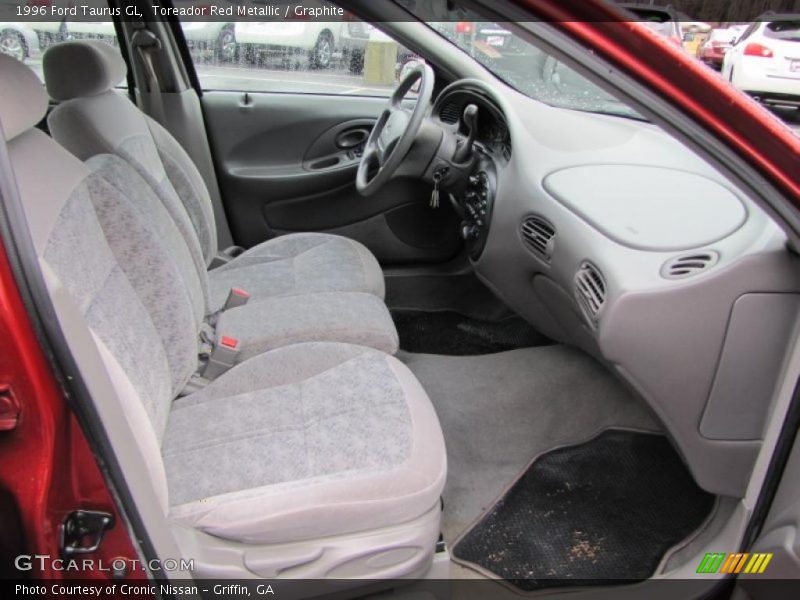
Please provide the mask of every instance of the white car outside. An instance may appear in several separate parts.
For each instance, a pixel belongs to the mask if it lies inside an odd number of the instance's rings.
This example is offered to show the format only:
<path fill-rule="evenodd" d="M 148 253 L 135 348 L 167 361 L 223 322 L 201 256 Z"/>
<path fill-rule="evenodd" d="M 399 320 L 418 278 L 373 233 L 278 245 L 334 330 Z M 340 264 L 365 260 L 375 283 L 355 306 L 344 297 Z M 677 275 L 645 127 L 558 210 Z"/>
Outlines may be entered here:
<path fill-rule="evenodd" d="M 237 22 L 235 26 L 236 44 L 245 45 L 253 55 L 261 53 L 273 54 L 289 58 L 294 54 L 305 54 L 312 66 L 319 68 L 329 68 L 339 47 L 340 33 L 342 22 L 325 22 L 310 20 L 290 20 L 288 21 L 254 22 Z"/>
<path fill-rule="evenodd" d="M 750 25 L 724 57 L 722 75 L 731 82 L 733 86 L 767 103 L 800 106 L 800 14 L 766 14 Z"/>
<path fill-rule="evenodd" d="M 0 54 L 4 54 L 21 61 L 37 54 L 40 50 L 39 39 L 36 33 L 30 26 L 30 24 L 17 22 L 4 22 L 0 24 Z"/>
<path fill-rule="evenodd" d="M 237 56 L 233 22 L 217 21 L 206 21 L 190 19 L 181 19 L 180 22 L 184 37 L 190 49 L 211 52 L 215 58 L 221 61 L 227 61 L 234 60 Z M 210 6 L 206 0 L 173 0 L 173 6 L 178 9 L 196 8 L 203 14 L 208 14 Z M 237 0 L 225 0 L 230 4 L 237 5 Z M 224 2 L 219 5 L 225 6 Z"/>
<path fill-rule="evenodd" d="M 233 23 L 225 22 L 184 21 L 181 25 L 187 45 L 192 49 L 211 51 L 218 60 L 225 61 L 235 60 L 237 53 L 236 46 L 237 42 L 235 36 Z"/>

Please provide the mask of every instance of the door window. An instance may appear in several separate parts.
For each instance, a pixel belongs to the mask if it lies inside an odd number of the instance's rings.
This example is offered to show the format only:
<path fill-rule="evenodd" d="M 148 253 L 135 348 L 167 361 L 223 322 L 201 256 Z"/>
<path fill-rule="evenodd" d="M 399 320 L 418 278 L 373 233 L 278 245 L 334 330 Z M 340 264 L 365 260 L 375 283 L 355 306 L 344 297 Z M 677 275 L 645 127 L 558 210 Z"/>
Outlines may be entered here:
<path fill-rule="evenodd" d="M 303 6 L 290 4 L 283 7 L 288 16 L 274 21 L 255 21 L 207 22 L 200 20 L 183 20 L 181 25 L 202 89 L 216 90 L 378 96 L 389 96 L 402 75 L 418 58 L 379 29 L 330 4 L 319 3 L 329 8 L 324 21 L 305 14 L 301 9 L 310 5 L 307 1 Z M 203 2 L 196 0 L 174 0 L 175 8 Z M 249 0 L 244 4 L 235 0 L 236 6 L 259 6 L 259 0 Z"/>

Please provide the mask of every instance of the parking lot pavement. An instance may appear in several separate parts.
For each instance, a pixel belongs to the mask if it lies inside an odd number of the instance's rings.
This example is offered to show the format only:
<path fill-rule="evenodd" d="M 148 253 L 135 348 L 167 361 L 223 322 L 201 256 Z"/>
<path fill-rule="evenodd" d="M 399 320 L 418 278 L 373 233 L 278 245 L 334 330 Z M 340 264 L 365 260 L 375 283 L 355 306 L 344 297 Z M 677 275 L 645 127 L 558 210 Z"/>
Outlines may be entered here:
<path fill-rule="evenodd" d="M 378 86 L 365 83 L 363 75 L 349 73 L 345 68 L 334 68 L 327 70 L 294 69 L 268 66 L 264 67 L 256 67 L 246 64 L 237 64 L 226 66 L 219 66 L 199 63 L 195 66 L 203 89 L 238 90 L 256 92 L 267 92 L 271 91 L 290 92 L 378 95 L 389 96 L 395 85 Z"/>

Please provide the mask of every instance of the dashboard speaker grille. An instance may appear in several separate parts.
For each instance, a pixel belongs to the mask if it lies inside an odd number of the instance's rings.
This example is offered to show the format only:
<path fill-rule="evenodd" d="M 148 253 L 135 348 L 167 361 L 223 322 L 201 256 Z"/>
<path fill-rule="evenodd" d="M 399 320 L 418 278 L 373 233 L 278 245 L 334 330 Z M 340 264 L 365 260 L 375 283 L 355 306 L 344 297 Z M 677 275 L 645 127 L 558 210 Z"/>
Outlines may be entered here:
<path fill-rule="evenodd" d="M 443 122 L 452 124 L 458 122 L 461 116 L 461 107 L 458 102 L 452 100 L 445 103 L 441 108 L 439 112 L 439 119 Z"/>
<path fill-rule="evenodd" d="M 588 262 L 584 262 L 579 269 L 575 276 L 575 294 L 577 302 L 592 326 L 596 325 L 597 320 L 606 298 L 606 283 L 601 273 L 595 266 Z"/>
<path fill-rule="evenodd" d="M 719 259 L 719 255 L 713 251 L 703 251 L 699 252 L 675 257 L 667 261 L 663 266 L 661 270 L 662 276 L 669 279 L 679 279 L 689 277 L 697 274 L 711 267 L 717 263 Z"/>
<path fill-rule="evenodd" d="M 547 262 L 549 262 L 552 256 L 555 242 L 555 228 L 546 220 L 537 216 L 529 216 L 522 221 L 521 228 L 522 237 L 527 247 L 535 254 Z"/>

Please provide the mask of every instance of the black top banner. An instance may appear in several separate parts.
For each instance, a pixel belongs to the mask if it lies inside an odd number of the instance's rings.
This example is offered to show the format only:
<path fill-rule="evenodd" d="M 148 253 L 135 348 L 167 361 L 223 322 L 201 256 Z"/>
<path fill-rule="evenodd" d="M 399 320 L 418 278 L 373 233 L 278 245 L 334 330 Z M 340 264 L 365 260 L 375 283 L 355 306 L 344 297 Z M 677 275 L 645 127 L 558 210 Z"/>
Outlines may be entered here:
<path fill-rule="evenodd" d="M 156 0 L 149 2 L 142 0 L 0 0 L 0 21 L 22 23 L 47 23 L 51 26 L 68 22 L 105 22 L 115 19 L 129 21 L 150 21 L 176 18 L 182 21 L 209 22 L 269 21 L 274 22 L 320 21 L 329 22 L 354 20 L 358 17 L 346 8 L 347 4 L 317 0 Z M 700 22 L 716 25 L 730 23 L 744 23 L 768 17 L 770 13 L 785 15 L 795 13 L 800 20 L 800 0 L 671 0 L 665 3 L 654 0 L 612 1 L 607 0 L 607 4 L 617 7 L 621 20 Z M 472 4 L 458 0 L 371 0 L 372 22 L 403 20 L 437 22 L 477 21 L 483 18 L 471 9 Z M 386 12 L 386 18 L 376 18 L 375 14 Z"/>

